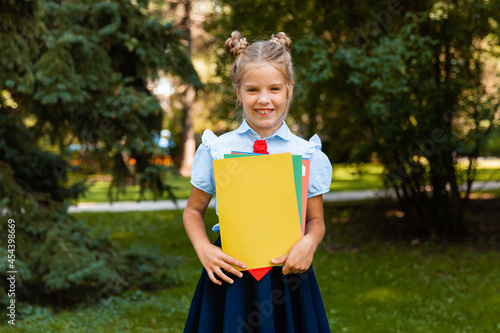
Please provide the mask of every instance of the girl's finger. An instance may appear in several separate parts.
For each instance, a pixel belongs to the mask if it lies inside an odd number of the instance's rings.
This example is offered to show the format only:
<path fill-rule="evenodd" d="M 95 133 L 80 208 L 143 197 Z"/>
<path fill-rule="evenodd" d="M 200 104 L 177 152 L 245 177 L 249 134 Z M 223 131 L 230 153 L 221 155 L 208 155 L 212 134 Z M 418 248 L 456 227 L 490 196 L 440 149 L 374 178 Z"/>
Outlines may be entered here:
<path fill-rule="evenodd" d="M 215 272 L 210 271 L 212 272 L 208 272 L 209 277 L 211 281 L 215 284 L 220 285 L 222 285 L 222 283 L 218 280 L 215 278 L 214 273 Z"/>
<path fill-rule="evenodd" d="M 277 265 L 285 263 L 288 257 L 288 253 L 276 259 L 271 260 L 272 265 L 273 264 L 277 264 Z"/>
<path fill-rule="evenodd" d="M 240 278 L 243 276 L 243 273 L 239 271 L 232 266 L 228 264 L 225 264 L 224 267 L 222 267 L 225 271 L 229 272 L 236 276 Z"/>
<path fill-rule="evenodd" d="M 241 268 L 244 269 L 246 268 L 246 266 L 245 264 L 226 254 L 225 253 L 224 260 L 224 261 L 230 264 Z"/>
<path fill-rule="evenodd" d="M 230 284 L 232 284 L 234 281 L 228 277 L 228 276 L 224 274 L 220 268 L 218 268 L 215 273 L 219 276 L 218 277 Z"/>

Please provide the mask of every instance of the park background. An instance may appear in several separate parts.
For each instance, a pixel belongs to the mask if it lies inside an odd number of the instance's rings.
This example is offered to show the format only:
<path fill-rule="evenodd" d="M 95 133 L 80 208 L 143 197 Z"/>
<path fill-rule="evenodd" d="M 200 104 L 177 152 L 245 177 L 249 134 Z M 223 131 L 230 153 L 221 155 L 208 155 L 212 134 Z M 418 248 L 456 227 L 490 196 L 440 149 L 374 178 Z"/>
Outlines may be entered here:
<path fill-rule="evenodd" d="M 296 81 L 288 123 L 293 132 L 307 139 L 318 132 L 335 171 L 330 189 L 335 192 L 375 189 L 385 193 L 360 201 L 325 202 L 326 236 L 313 261 L 332 332 L 500 332 L 500 264 L 500 146 L 499 75 L 500 1 L 350 1 L 202 0 L 158 1 L 136 0 L 80 1 L 0 0 L 0 232 L 1 309 L 8 305 L 8 264 L 16 267 L 16 327 L 10 327 L 3 309 L 0 331 L 59 332 L 181 332 L 201 267 L 182 227 L 182 210 L 68 213 L 68 209 L 92 202 L 170 200 L 179 204 L 189 195 L 189 172 L 194 152 L 206 127 L 219 135 L 237 127 L 241 117 L 228 76 L 232 59 L 224 52 L 224 42 L 236 28 L 252 43 L 283 30 L 291 37 Z M 8 262 L 8 219 L 16 220 L 15 261 Z M 207 210 L 207 234 L 214 241 L 215 211 Z"/>

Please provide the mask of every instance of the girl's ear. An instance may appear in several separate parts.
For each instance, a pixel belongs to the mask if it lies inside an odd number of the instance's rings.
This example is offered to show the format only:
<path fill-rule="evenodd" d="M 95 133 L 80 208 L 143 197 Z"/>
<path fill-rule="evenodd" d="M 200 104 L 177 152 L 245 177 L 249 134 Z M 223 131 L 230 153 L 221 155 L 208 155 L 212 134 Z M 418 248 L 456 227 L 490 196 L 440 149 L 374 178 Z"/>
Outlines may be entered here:
<path fill-rule="evenodd" d="M 236 90 L 237 97 L 238 99 L 238 103 L 241 103 L 241 99 L 240 92 L 239 90 Z"/>

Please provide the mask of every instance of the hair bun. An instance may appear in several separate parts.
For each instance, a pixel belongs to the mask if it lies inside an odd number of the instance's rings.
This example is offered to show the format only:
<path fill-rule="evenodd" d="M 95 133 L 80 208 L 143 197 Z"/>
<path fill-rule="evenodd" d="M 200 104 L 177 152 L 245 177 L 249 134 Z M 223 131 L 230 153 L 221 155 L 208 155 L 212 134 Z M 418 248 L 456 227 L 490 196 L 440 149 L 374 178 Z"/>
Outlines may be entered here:
<path fill-rule="evenodd" d="M 236 56 L 240 55 L 243 50 L 248 46 L 249 46 L 249 43 L 245 37 L 244 39 L 239 31 L 233 31 L 230 38 L 227 39 L 225 43 L 226 51 L 230 54 L 236 57 Z"/>
<path fill-rule="evenodd" d="M 280 32 L 276 34 L 274 34 L 272 35 L 270 41 L 281 45 L 285 47 L 285 48 L 289 53 L 291 50 L 292 42 L 290 38 L 288 38 L 284 32 Z"/>

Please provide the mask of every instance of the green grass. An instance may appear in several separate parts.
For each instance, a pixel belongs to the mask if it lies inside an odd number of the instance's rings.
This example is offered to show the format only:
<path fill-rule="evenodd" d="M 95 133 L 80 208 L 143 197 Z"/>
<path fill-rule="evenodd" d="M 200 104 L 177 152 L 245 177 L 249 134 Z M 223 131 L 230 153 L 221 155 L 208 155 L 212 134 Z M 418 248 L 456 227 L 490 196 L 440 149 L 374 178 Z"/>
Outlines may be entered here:
<path fill-rule="evenodd" d="M 500 158 L 495 159 L 483 160 L 479 161 L 477 168 L 476 181 L 483 181 L 500 180 Z M 467 164 L 459 163 L 460 168 L 461 172 L 464 176 L 468 166 Z"/>
<path fill-rule="evenodd" d="M 476 192 L 479 194 L 487 194 L 489 196 L 500 197 L 500 189 L 496 189 L 492 190 L 489 190 Z"/>
<path fill-rule="evenodd" d="M 349 191 L 356 190 L 379 189 L 384 187 L 382 174 L 385 169 L 380 164 L 370 163 L 364 163 L 362 164 L 337 164 L 333 165 L 333 174 L 332 178 L 331 191 Z M 108 195 L 109 181 L 96 181 L 78 202 L 109 202 Z M 496 160 L 489 160 L 480 164 L 478 168 L 476 180 L 480 181 L 485 180 L 500 180 L 500 159 Z M 191 188 L 190 179 L 178 176 L 173 176 L 168 180 L 168 184 L 173 187 L 173 191 L 178 199 L 188 199 Z M 138 200 L 140 193 L 139 185 L 134 186 L 128 186 L 125 194 L 121 194 L 116 201 L 134 201 Z M 146 190 L 144 200 L 153 200 L 153 195 L 151 191 Z M 167 199 L 167 192 L 163 197 L 158 199 Z"/>
<path fill-rule="evenodd" d="M 78 201 L 79 202 L 109 202 L 108 191 L 111 181 L 99 180 L 90 183 L 90 187 Z M 190 178 L 178 176 L 173 176 L 167 181 L 168 185 L 172 187 L 172 191 L 178 199 L 183 199 L 188 198 L 191 190 Z M 127 186 L 125 194 L 121 193 L 117 199 L 113 198 L 114 201 L 137 201 L 140 196 L 140 185 L 134 185 L 132 186 Z M 144 198 L 141 200 L 153 200 L 154 198 L 152 191 L 146 190 L 144 194 Z M 166 191 L 162 197 L 157 197 L 157 200 L 164 200 L 168 198 L 168 194 Z"/>
<path fill-rule="evenodd" d="M 364 332 L 498 332 L 500 325 L 496 310 L 500 305 L 500 298 L 492 285 L 500 282 L 499 271 L 491 269 L 491 263 L 499 259 L 498 253 L 483 254 L 465 250 L 460 247 L 438 254 L 433 247 L 422 246 L 415 249 L 400 245 L 380 245 L 375 249 L 362 249 L 352 252 L 319 253 L 316 260 L 319 264 L 316 272 L 333 331 Z"/>
<path fill-rule="evenodd" d="M 360 236 L 361 226 L 349 223 L 332 223 L 339 220 L 332 215 L 342 216 L 344 207 L 329 203 L 325 210 L 328 234 L 315 256 L 314 265 L 331 327 L 332 332 L 386 333 L 391 332 L 500 332 L 500 320 L 498 314 L 500 299 L 498 288 L 500 281 L 500 253 L 480 251 L 467 245 L 428 243 L 412 245 L 407 241 L 379 241 L 377 237 L 369 235 Z M 192 296 L 201 270 L 201 266 L 183 229 L 180 211 L 158 211 L 154 212 L 88 213 L 73 214 L 80 219 L 84 219 L 93 232 L 97 234 L 110 230 L 110 238 L 122 247 L 137 246 L 156 246 L 162 253 L 182 257 L 182 265 L 171 273 L 180 283 L 176 287 L 152 292 L 134 290 L 106 299 L 94 306 L 58 311 L 52 309 L 25 305 L 19 307 L 26 319 L 17 322 L 16 328 L 0 327 L 1 331 L 53 332 L 182 332 Z M 215 211 L 209 208 L 206 220 L 207 230 L 216 222 Z M 208 231 L 211 240 L 215 239 L 215 234 Z"/>
<path fill-rule="evenodd" d="M 333 165 L 332 183 L 330 187 L 331 191 L 349 191 L 354 190 L 377 189 L 384 187 L 382 175 L 384 169 L 382 165 L 373 163 L 366 163 L 364 164 L 337 164 Z"/>

